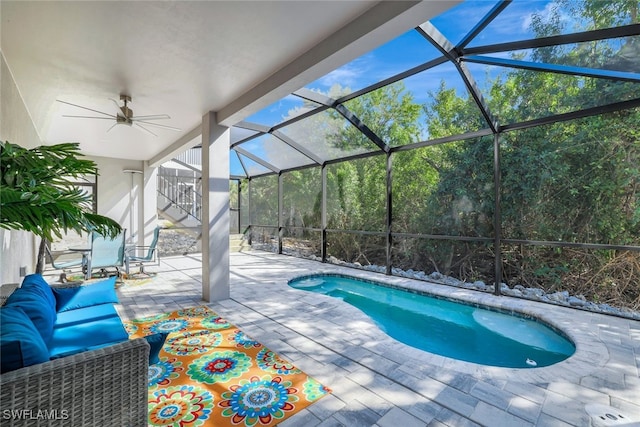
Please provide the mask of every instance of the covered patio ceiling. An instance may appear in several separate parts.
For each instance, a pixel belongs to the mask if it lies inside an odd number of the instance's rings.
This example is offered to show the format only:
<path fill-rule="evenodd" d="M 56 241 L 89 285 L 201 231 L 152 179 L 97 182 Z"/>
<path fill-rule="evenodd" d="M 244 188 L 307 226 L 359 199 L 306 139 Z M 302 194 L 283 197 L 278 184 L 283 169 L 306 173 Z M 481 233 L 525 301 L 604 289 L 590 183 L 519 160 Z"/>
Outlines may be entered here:
<path fill-rule="evenodd" d="M 219 123 L 231 126 L 286 95 L 455 5 L 454 1 L 357 1 L 146 1 L 48 2 L 1 1 L 0 6 L 2 55 L 43 144 L 77 141 L 86 155 L 149 161 L 154 166 L 198 143 L 202 116 L 209 111 L 216 112 Z M 121 94 L 131 95 L 134 115 L 167 115 L 171 118 L 154 121 L 180 130 L 144 125 L 157 136 L 135 126 L 117 125 L 107 116 L 57 101 L 62 101 L 113 115 L 119 110 L 110 99 L 118 101 Z M 102 116 L 105 120 L 64 117 L 65 115 Z M 11 141 L 29 146 L 28 141 Z"/>

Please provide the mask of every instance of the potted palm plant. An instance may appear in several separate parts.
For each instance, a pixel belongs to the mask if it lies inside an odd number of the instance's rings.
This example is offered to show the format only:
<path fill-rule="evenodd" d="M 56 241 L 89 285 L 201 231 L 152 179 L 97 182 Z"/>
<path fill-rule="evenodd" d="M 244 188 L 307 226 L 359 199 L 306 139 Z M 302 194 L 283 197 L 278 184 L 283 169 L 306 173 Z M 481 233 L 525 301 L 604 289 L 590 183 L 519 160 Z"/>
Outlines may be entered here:
<path fill-rule="evenodd" d="M 87 175 L 98 174 L 96 162 L 82 158 L 78 143 L 65 143 L 28 149 L 12 143 L 0 141 L 0 227 L 6 229 L 21 230 L 31 232 L 42 238 L 40 246 L 36 272 L 41 273 L 44 268 L 44 257 L 45 245 L 55 237 L 61 238 L 63 233 L 70 231 L 87 232 L 95 231 L 109 237 L 114 237 L 122 231 L 120 225 L 110 218 L 92 213 L 90 209 L 91 196 L 75 186 L 73 182 Z"/>

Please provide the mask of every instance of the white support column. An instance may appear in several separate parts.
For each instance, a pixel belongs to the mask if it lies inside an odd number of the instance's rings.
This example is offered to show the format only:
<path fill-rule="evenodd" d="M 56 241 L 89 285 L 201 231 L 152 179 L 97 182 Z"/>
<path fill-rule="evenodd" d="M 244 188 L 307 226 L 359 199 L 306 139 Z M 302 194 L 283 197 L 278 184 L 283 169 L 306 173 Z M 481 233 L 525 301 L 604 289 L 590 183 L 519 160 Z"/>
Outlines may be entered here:
<path fill-rule="evenodd" d="M 157 206 L 157 176 L 158 168 L 149 166 L 150 165 L 145 161 L 143 173 L 142 214 L 140 218 L 141 223 L 140 226 L 143 235 L 141 239 L 138 239 L 138 245 L 147 246 L 151 244 L 154 230 L 158 223 Z"/>
<path fill-rule="evenodd" d="M 208 302 L 223 300 L 230 298 L 229 269 L 229 158 L 230 132 L 229 128 L 217 124 L 215 113 L 209 112 L 203 116 L 202 125 L 202 285 L 203 299 Z"/>

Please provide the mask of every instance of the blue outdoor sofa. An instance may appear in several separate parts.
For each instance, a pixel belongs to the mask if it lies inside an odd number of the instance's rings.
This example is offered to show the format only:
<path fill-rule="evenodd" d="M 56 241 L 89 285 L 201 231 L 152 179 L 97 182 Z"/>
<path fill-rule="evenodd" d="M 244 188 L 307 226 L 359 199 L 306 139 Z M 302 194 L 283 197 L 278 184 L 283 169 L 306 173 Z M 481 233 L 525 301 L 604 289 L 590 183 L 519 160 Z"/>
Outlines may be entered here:
<path fill-rule="evenodd" d="M 0 309 L 0 406 L 10 417 L 3 420 L 10 425 L 104 425 L 147 426 L 147 384 L 150 346 L 145 338 L 130 340 L 115 307 L 118 301 L 115 291 L 115 276 L 95 284 L 63 288 L 51 288 L 41 275 L 34 274 L 25 277 L 20 288 L 15 290 Z M 31 420 L 24 424 L 26 416 Z"/>

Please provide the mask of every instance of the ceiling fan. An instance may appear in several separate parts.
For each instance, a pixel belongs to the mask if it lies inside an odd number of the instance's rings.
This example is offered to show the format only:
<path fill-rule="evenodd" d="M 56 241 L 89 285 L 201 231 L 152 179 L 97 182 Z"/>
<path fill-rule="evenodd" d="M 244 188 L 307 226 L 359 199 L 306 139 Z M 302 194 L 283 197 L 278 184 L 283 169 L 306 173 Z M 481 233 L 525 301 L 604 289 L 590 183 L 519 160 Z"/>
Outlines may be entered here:
<path fill-rule="evenodd" d="M 153 122 L 151 121 L 166 119 L 170 119 L 170 115 L 164 114 L 157 115 L 133 116 L 133 110 L 129 108 L 128 103 L 132 102 L 129 95 L 120 94 L 120 100 L 124 105 L 120 105 L 115 99 L 110 98 L 116 106 L 118 110 L 116 114 L 107 113 L 57 99 L 58 102 L 107 116 L 106 117 L 96 116 L 63 115 L 63 117 L 96 119 L 115 120 L 116 122 L 106 131 L 108 132 L 116 126 L 122 124 L 130 126 L 134 125 L 149 133 L 154 136 L 158 136 L 145 126 L 152 126 L 175 131 L 181 131 L 181 129 Z"/>

